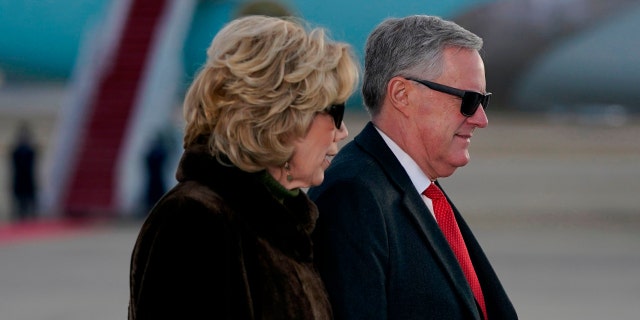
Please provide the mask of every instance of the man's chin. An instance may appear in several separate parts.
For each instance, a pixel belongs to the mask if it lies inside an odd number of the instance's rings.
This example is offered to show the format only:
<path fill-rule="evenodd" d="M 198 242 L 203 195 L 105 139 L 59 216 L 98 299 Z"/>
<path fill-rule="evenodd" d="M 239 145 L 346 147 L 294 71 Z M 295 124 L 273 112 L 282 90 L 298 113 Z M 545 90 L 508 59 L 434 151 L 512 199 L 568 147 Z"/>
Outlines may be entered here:
<path fill-rule="evenodd" d="M 454 168 L 453 170 L 457 169 L 458 168 L 466 166 L 470 161 L 470 156 L 469 158 L 468 152 L 466 155 L 458 157 L 451 162 L 452 167 Z M 453 173 L 453 172 L 454 171 L 450 172 Z"/>

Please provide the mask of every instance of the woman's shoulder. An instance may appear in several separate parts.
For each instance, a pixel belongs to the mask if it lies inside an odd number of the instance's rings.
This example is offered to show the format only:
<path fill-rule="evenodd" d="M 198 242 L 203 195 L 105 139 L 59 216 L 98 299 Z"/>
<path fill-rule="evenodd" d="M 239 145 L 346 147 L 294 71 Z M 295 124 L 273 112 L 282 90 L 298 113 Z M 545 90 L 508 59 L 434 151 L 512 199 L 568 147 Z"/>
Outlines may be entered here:
<path fill-rule="evenodd" d="M 202 219 L 228 219 L 228 214 L 225 201 L 216 191 L 205 185 L 196 181 L 188 181 L 178 183 L 159 200 L 150 213 L 150 216 L 154 215 L 163 216 L 163 219 L 193 219 L 197 220 Z"/>

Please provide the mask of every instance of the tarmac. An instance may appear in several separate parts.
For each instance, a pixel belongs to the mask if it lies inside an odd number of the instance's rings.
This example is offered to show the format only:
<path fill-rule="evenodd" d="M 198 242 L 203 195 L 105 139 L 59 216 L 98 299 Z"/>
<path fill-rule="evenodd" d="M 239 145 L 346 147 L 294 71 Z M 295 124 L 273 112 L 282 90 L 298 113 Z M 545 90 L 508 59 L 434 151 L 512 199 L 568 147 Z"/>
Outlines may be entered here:
<path fill-rule="evenodd" d="M 521 319 L 639 319 L 640 308 L 640 120 L 633 117 L 615 124 L 593 118 L 548 116 L 543 114 L 520 114 L 516 115 L 491 115 L 489 128 L 476 131 L 471 146 L 471 163 L 440 182 L 471 226 L 494 266 Z M 86 224 L 76 224 L 55 219 L 19 225 L 0 222 L 0 320 L 98 320 L 127 319 L 128 279 L 130 255 L 141 221 L 123 220 Z M 352 138 L 358 133 L 366 118 L 364 114 L 351 111 L 345 118 Z"/>

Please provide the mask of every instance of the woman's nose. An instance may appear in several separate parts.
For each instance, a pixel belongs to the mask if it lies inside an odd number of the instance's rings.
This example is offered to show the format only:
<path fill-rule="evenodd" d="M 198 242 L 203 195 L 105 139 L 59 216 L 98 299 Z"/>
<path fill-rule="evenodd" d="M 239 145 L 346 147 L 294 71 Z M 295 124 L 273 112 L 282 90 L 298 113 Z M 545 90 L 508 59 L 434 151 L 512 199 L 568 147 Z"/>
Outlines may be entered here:
<path fill-rule="evenodd" d="M 346 125 L 343 120 L 340 127 L 337 131 L 335 135 L 335 141 L 338 142 L 346 138 L 347 138 L 349 133 Z"/>

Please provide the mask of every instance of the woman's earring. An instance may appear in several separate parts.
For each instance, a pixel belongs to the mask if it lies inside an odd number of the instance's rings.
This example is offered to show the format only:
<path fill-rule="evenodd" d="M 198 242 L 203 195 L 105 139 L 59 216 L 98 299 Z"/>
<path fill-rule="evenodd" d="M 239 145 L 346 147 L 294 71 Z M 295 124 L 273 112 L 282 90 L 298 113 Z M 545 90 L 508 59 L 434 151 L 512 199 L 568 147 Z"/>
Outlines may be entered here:
<path fill-rule="evenodd" d="M 288 182 L 291 182 L 293 179 L 292 175 L 291 175 L 289 162 L 288 161 L 284 163 L 284 168 L 286 172 L 286 178 Z"/>

